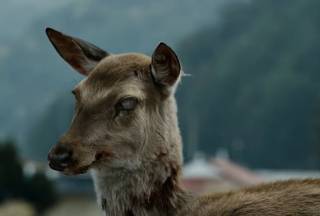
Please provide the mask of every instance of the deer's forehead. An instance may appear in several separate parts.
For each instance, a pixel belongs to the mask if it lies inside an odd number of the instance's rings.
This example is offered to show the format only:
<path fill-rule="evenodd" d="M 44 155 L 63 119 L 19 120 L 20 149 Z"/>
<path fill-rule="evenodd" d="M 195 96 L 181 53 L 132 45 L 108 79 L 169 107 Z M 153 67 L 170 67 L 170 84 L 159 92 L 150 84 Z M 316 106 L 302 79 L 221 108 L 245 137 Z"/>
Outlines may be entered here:
<path fill-rule="evenodd" d="M 76 87 L 77 91 L 79 92 L 82 102 L 86 104 L 94 104 L 100 101 L 105 100 L 109 97 L 115 99 L 127 96 L 133 96 L 141 99 L 145 99 L 145 94 L 143 90 L 144 88 L 141 82 L 137 79 L 123 80 L 113 83 L 113 85 L 100 85 L 94 84 L 87 79 L 80 82 Z"/>
<path fill-rule="evenodd" d="M 116 73 L 114 75 L 118 75 L 124 73 L 129 73 L 133 71 L 131 70 L 144 70 L 149 67 L 151 63 L 151 59 L 150 57 L 143 54 L 135 53 L 128 53 L 126 54 L 112 55 L 108 56 L 100 61 L 100 62 L 96 67 L 92 74 L 93 76 L 104 75 L 108 76 L 109 75 L 113 75 L 112 73 Z"/>
<path fill-rule="evenodd" d="M 151 61 L 149 57 L 142 54 L 123 54 L 121 55 L 117 55 L 109 56 L 102 60 L 90 74 L 86 79 L 81 81 L 76 87 L 77 90 L 81 96 L 81 99 L 87 103 L 93 103 L 102 99 L 105 99 L 109 95 L 117 96 L 127 95 L 139 97 L 144 99 L 144 90 L 143 92 L 145 82 L 142 80 L 148 79 L 149 70 Z"/>
<path fill-rule="evenodd" d="M 126 81 L 130 82 L 130 80 L 136 78 L 137 74 L 141 77 L 144 77 L 148 75 L 150 68 L 151 61 L 149 57 L 142 54 L 124 54 L 120 55 L 112 55 L 105 58 L 98 64 L 88 77 L 87 82 L 90 85 L 97 85 L 109 87 L 115 84 L 113 83 Z"/>

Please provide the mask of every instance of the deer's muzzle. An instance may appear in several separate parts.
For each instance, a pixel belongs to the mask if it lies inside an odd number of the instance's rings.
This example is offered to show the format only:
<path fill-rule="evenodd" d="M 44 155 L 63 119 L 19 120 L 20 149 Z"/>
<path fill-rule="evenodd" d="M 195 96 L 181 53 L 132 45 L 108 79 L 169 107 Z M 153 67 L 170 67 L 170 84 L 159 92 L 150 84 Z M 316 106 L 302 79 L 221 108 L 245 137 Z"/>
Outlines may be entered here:
<path fill-rule="evenodd" d="M 52 148 L 48 155 L 49 166 L 53 169 L 59 171 L 63 171 L 73 163 L 73 159 L 72 158 L 73 152 L 71 148 L 70 148 L 66 145 L 61 144 L 57 144 L 56 146 Z"/>

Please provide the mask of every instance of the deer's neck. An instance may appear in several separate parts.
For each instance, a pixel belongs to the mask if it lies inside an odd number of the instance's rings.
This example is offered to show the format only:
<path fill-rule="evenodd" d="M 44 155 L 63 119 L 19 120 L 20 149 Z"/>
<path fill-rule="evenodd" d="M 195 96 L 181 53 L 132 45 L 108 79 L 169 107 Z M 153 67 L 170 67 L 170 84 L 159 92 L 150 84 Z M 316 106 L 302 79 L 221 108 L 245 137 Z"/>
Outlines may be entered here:
<path fill-rule="evenodd" d="M 180 167 L 158 167 L 155 165 L 149 164 L 149 166 L 142 169 L 133 171 L 115 170 L 113 172 L 100 170 L 93 171 L 93 175 L 98 201 L 106 216 L 146 216 L 150 215 L 155 216 L 164 216 L 175 215 L 182 208 L 191 197 L 189 194 L 182 189 L 179 183 L 179 173 Z M 167 176 L 163 175 L 164 169 L 168 170 L 172 168 L 172 169 Z"/>

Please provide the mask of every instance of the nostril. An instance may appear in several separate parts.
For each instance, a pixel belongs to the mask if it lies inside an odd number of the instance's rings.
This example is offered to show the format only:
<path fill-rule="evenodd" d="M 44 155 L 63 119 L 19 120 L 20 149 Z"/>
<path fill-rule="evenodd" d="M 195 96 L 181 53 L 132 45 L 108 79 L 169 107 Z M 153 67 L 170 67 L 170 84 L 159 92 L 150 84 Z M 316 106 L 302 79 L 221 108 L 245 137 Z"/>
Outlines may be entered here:
<path fill-rule="evenodd" d="M 72 156 L 72 152 L 68 151 L 70 152 L 65 152 L 57 154 L 54 156 L 54 160 L 62 164 L 65 163 L 67 163 L 71 161 Z"/>
<path fill-rule="evenodd" d="M 72 150 L 66 146 L 62 145 L 60 146 L 58 145 L 49 155 L 49 160 L 54 163 L 61 166 L 67 166 L 72 160 Z"/>

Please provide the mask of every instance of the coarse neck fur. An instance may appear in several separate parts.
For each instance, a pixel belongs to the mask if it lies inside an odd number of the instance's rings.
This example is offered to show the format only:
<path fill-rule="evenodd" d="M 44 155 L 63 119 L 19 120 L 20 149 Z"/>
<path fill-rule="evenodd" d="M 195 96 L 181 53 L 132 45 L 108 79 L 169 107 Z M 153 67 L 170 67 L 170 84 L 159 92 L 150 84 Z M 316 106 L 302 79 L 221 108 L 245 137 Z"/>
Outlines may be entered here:
<path fill-rule="evenodd" d="M 162 165 L 164 164 L 153 163 L 155 164 L 148 164 L 137 170 L 132 171 L 124 170 L 111 170 L 97 169 L 92 172 L 99 205 L 103 210 L 106 216 L 124 216 L 128 215 L 141 216 L 146 216 L 150 215 L 155 216 L 163 216 L 176 215 L 179 210 L 191 199 L 191 195 L 184 191 L 179 184 L 180 172 L 180 166 L 176 167 L 171 164 Z"/>

